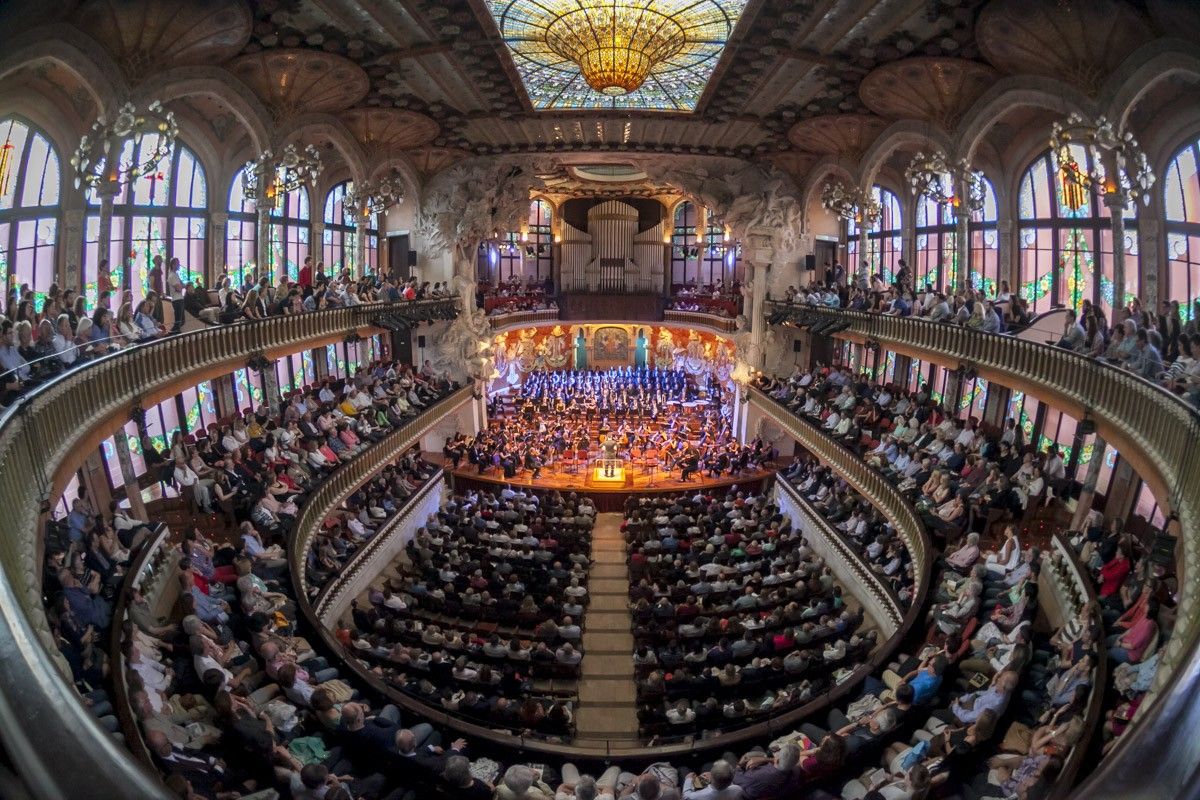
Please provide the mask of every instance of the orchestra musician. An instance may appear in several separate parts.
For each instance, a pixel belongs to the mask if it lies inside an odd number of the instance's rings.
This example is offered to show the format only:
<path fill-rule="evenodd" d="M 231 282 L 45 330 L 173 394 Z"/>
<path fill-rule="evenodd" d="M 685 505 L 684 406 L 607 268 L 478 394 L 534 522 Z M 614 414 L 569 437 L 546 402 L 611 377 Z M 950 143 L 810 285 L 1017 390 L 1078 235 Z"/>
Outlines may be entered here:
<path fill-rule="evenodd" d="M 625 367 L 613 370 L 540 372 L 530 374 L 511 402 L 490 402 L 490 426 L 473 437 L 457 436 L 444 449 L 448 462 L 456 464 L 465 459 L 480 475 L 496 469 L 508 480 L 522 471 L 534 479 L 557 469 L 567 451 L 600 452 L 611 469 L 620 455 L 654 461 L 658 468 L 670 473 L 679 468 L 685 481 L 700 472 L 715 478 L 752 471 L 771 458 L 771 449 L 759 440 L 745 446 L 737 442 L 723 410 L 724 392 L 710 377 L 702 389 L 682 371 Z"/>

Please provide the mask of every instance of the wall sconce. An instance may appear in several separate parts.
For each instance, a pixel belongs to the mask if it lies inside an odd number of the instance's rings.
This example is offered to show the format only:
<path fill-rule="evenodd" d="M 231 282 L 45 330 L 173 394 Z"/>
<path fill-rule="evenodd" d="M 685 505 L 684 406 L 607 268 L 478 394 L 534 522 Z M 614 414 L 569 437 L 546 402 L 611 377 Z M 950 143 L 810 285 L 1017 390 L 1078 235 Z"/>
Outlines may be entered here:
<path fill-rule="evenodd" d="M 561 234 L 555 234 L 554 239 L 555 244 L 559 244 L 562 242 L 562 238 Z"/>

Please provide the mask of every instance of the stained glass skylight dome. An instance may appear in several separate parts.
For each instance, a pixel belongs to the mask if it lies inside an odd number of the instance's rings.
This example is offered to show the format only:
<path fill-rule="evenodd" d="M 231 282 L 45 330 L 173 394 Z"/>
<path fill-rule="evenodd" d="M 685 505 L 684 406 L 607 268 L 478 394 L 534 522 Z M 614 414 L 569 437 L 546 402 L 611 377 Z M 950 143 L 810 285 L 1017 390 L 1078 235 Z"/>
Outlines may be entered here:
<path fill-rule="evenodd" d="M 693 111 L 748 0 L 487 0 L 487 4 L 510 51 L 534 109 L 611 109 Z"/>

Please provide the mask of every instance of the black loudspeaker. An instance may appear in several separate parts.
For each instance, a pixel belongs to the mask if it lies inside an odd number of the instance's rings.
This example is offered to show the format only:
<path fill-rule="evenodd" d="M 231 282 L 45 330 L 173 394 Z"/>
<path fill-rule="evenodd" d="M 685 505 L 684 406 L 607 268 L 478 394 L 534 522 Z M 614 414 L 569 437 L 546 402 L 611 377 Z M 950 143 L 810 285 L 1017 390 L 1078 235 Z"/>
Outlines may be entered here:
<path fill-rule="evenodd" d="M 426 337 L 423 335 L 419 335 L 417 340 L 417 344 L 418 348 L 426 348 Z"/>
<path fill-rule="evenodd" d="M 802 341 L 796 338 L 793 342 L 793 352 L 798 353 L 802 352 Z"/>
<path fill-rule="evenodd" d="M 1094 420 L 1089 419 L 1085 419 L 1078 422 L 1076 430 L 1077 434 L 1081 436 L 1085 436 L 1093 434 L 1096 432 L 1096 425 Z"/>
<path fill-rule="evenodd" d="M 409 250 L 407 254 L 407 265 L 411 267 L 413 266 L 417 266 L 417 252 L 414 250 Z"/>
<path fill-rule="evenodd" d="M 816 268 L 816 254 L 808 254 L 805 256 L 804 267 L 805 271 L 814 271 Z"/>

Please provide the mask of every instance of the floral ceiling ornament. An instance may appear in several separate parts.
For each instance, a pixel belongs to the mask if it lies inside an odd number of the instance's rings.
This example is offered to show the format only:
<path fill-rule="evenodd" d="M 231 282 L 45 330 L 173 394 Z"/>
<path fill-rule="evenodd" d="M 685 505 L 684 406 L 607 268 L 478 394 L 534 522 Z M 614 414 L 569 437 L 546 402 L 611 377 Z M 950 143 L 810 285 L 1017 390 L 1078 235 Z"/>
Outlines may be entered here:
<path fill-rule="evenodd" d="M 1095 186 L 1102 196 L 1119 198 L 1123 206 L 1130 200 L 1148 203 L 1156 178 L 1145 154 L 1130 131 L 1121 128 L 1103 116 L 1090 121 L 1075 112 L 1064 121 L 1055 123 L 1052 128 L 1050 143 L 1063 185 L 1065 201 L 1075 209 L 1082 205 L 1082 190 Z M 1085 172 L 1079 162 L 1080 149 L 1089 157 L 1090 169 Z"/>
<path fill-rule="evenodd" d="M 262 187 L 264 198 L 273 201 L 284 196 L 305 184 L 314 185 L 323 168 L 320 153 L 314 145 L 309 144 L 301 151 L 293 144 L 287 144 L 277 159 L 269 148 L 256 158 L 246 162 L 243 172 L 243 188 L 247 196 L 257 196 L 261 181 L 267 182 Z"/>
<path fill-rule="evenodd" d="M 541 176 L 553 167 L 546 160 L 481 157 L 462 162 L 439 173 L 432 179 L 423 195 L 418 230 L 432 249 L 453 251 L 460 271 L 466 270 L 480 243 L 494 237 L 494 232 L 518 230 L 528 216 L 531 193 L 544 187 Z"/>
<path fill-rule="evenodd" d="M 129 101 L 122 105 L 110 124 L 102 114 L 94 123 L 89 133 L 84 135 L 70 161 L 76 173 L 75 186 L 96 189 L 105 184 L 120 186 L 157 170 L 160 163 L 171 155 L 179 130 L 174 113 L 163 108 L 160 101 L 154 100 L 141 110 Z M 133 141 L 137 160 L 120 160 L 115 165 L 109 163 L 111 158 L 121 153 L 126 141 Z M 139 147 L 145 139 L 153 145 L 147 148 Z"/>
<path fill-rule="evenodd" d="M 970 169 L 969 163 L 965 158 L 953 163 L 949 162 L 944 152 L 936 150 L 930 154 L 918 152 L 905 170 L 905 177 L 916 196 L 929 198 L 939 205 L 952 207 L 954 214 L 978 212 L 983 209 L 986 197 L 986 180 L 982 172 Z M 965 189 L 965 197 L 958 192 L 959 187 Z"/>
<path fill-rule="evenodd" d="M 751 233 L 764 234 L 769 238 L 772 249 L 778 253 L 795 251 L 799 244 L 801 231 L 802 205 L 793 190 L 791 180 L 777 167 L 720 158 L 698 157 L 660 162 L 647 162 L 644 168 L 651 181 L 673 187 L 705 209 L 711 224 L 725 227 L 735 242 L 746 243 Z M 753 260 L 747 251 L 746 260 Z"/>

